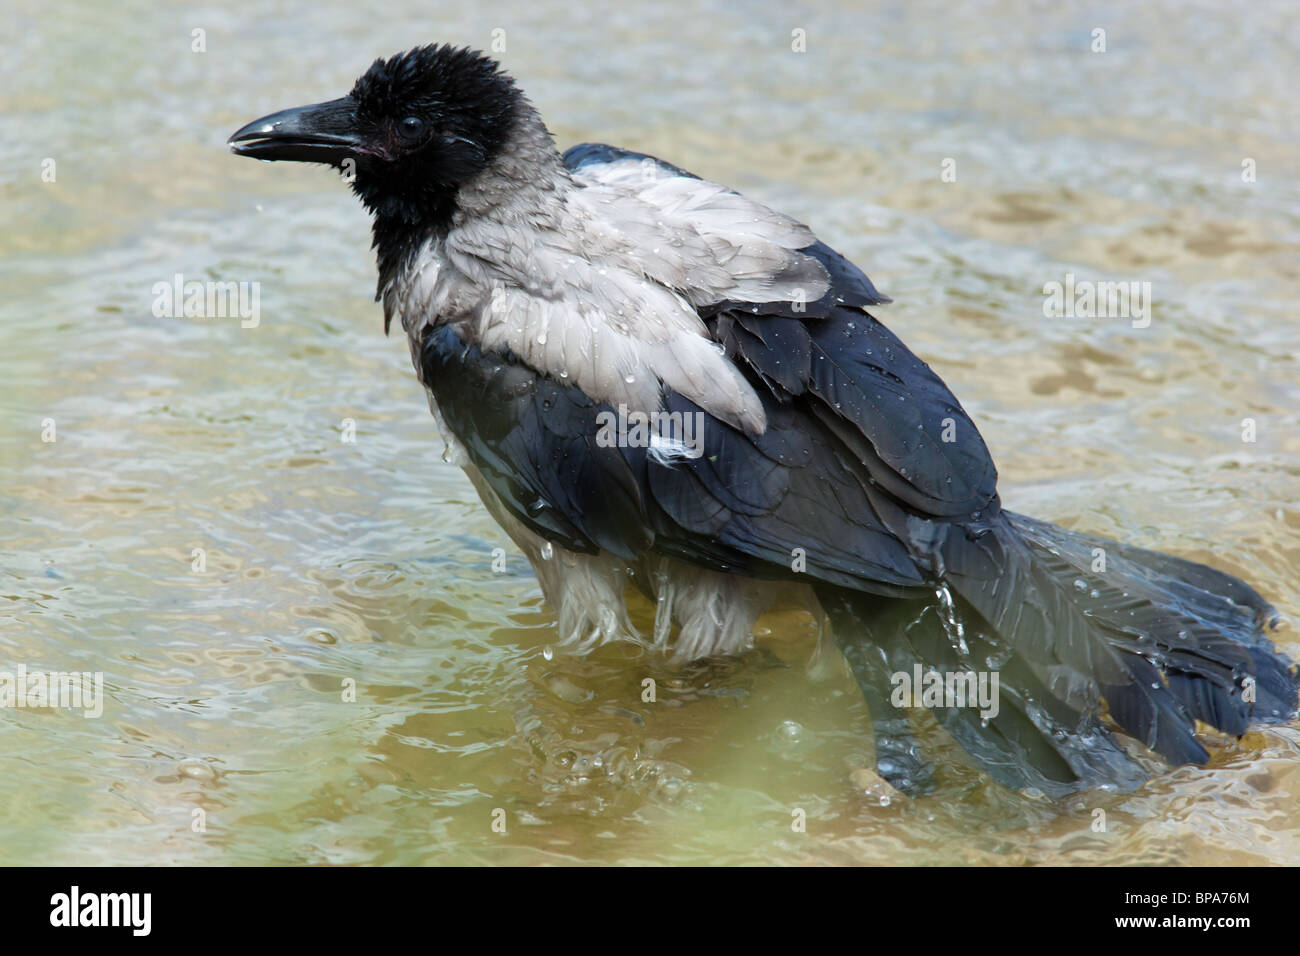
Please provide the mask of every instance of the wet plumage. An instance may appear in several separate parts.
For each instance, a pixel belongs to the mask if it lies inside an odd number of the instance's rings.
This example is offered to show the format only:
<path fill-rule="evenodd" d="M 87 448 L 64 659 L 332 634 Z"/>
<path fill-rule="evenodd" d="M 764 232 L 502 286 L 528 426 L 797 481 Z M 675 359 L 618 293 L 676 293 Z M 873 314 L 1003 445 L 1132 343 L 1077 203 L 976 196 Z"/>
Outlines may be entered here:
<path fill-rule="evenodd" d="M 375 64 L 347 98 L 258 120 L 234 136 L 235 150 L 258 157 L 356 162 L 355 190 L 374 215 L 384 319 L 398 319 L 442 430 L 490 511 L 532 561 L 566 643 L 577 650 L 620 639 L 671 648 L 680 660 L 748 649 L 756 618 L 772 601 L 793 601 L 827 617 L 871 709 L 880 771 L 899 788 L 924 791 L 930 771 L 899 711 L 889 703 L 891 675 L 918 665 L 943 671 L 998 670 L 1002 708 L 988 720 L 970 708 L 936 707 L 933 713 L 984 770 L 1004 783 L 1057 795 L 1096 785 L 1132 787 L 1146 776 L 1115 727 L 1174 765 L 1209 759 L 1194 733 L 1196 719 L 1237 735 L 1254 722 L 1285 720 L 1297 709 L 1294 668 L 1262 634 L 1275 612 L 1249 585 L 1201 565 L 1077 534 L 1002 510 L 992 461 L 978 431 L 945 384 L 869 311 L 888 302 L 864 274 L 800 224 L 758 202 L 649 156 L 591 143 L 558 153 L 538 114 L 494 62 L 471 52 L 430 46 Z M 702 455 L 599 440 L 603 416 L 628 412 L 701 417 Z M 623 603 L 628 586 L 661 601 L 654 634 L 635 634 Z"/>

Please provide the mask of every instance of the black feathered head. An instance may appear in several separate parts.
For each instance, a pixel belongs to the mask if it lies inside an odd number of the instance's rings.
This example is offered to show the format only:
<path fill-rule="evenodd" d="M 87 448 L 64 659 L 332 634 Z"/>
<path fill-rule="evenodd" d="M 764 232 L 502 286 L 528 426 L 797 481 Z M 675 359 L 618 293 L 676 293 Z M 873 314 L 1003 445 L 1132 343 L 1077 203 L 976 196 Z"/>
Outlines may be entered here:
<path fill-rule="evenodd" d="M 514 122 L 520 95 L 511 78 L 503 73 L 496 62 L 477 52 L 443 45 L 422 47 L 376 62 L 356 83 L 348 97 L 355 103 L 357 124 L 373 151 L 359 157 L 353 188 L 373 213 L 407 221 L 420 218 L 469 177 L 486 168 L 505 143 Z"/>
<path fill-rule="evenodd" d="M 456 191 L 462 183 L 489 165 L 506 143 L 519 113 L 522 95 L 496 61 L 474 50 L 432 44 L 374 62 L 347 96 L 336 100 L 275 113 L 248 124 L 230 138 L 231 148 L 238 154 L 261 159 L 319 162 L 338 166 L 377 221 L 394 228 L 419 225 L 434 230 L 445 225 L 453 211 Z"/>

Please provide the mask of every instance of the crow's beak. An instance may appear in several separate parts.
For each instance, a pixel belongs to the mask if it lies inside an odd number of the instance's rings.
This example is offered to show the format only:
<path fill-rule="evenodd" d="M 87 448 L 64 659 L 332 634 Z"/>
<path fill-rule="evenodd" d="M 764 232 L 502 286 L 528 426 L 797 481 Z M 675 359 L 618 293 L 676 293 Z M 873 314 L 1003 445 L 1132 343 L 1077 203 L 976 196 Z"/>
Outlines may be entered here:
<path fill-rule="evenodd" d="M 284 160 L 321 163 L 337 165 L 347 158 L 371 152 L 356 131 L 355 103 L 349 96 L 337 100 L 280 111 L 256 120 L 240 129 L 230 137 L 228 144 L 235 154 L 263 160 Z"/>

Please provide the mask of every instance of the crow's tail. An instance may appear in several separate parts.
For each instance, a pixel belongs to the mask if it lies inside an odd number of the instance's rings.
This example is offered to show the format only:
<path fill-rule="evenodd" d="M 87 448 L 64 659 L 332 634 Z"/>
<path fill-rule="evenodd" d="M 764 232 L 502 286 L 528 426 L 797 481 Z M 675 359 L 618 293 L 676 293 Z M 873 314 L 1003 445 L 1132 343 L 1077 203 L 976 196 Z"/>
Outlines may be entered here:
<path fill-rule="evenodd" d="M 880 774 L 903 791 L 925 792 L 931 770 L 917 750 L 899 702 L 925 705 L 985 771 L 1002 783 L 1055 796 L 1102 785 L 1131 789 L 1147 777 L 1143 767 L 1113 734 L 1113 725 L 1171 764 L 1204 763 L 1210 756 L 1194 734 L 1197 719 L 1238 737 L 1253 723 L 1286 721 L 1297 712 L 1297 669 L 1262 632 L 1277 622 L 1275 609 L 1243 581 L 1193 562 L 1072 532 L 1047 522 L 1005 512 L 976 530 L 944 525 L 929 543 L 936 560 L 934 599 L 885 599 L 840 588 L 819 587 L 818 594 L 872 712 Z M 961 698 L 976 685 L 948 675 L 998 675 L 997 711 Z M 915 677 L 936 672 L 921 683 L 940 696 L 925 699 Z M 956 690 L 940 695 L 939 682 Z"/>

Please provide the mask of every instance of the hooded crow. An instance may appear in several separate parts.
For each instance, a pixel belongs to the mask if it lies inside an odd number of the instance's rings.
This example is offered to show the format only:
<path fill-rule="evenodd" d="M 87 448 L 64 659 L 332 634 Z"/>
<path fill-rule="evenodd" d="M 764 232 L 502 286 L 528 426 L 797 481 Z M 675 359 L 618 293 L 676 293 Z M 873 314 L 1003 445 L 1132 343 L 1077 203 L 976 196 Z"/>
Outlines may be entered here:
<path fill-rule="evenodd" d="M 670 650 L 678 661 L 752 648 L 755 621 L 776 602 L 796 602 L 828 621 L 869 705 L 880 775 L 906 793 L 931 790 L 933 767 L 918 750 L 907 708 L 928 709 L 982 769 L 1007 786 L 1058 796 L 1098 785 L 1130 790 L 1146 778 L 1152 753 L 1173 765 L 1207 762 L 1196 720 L 1238 737 L 1253 723 L 1287 721 L 1297 710 L 1296 668 L 1264 635 L 1277 612 L 1248 584 L 1201 564 L 1077 533 L 1002 509 L 993 462 L 974 424 L 942 381 L 868 310 L 888 302 L 864 273 L 787 215 L 656 158 L 605 145 L 577 145 L 561 155 L 535 109 L 497 63 L 475 50 L 426 46 L 375 63 L 343 98 L 268 115 L 235 132 L 229 145 L 240 156 L 338 165 L 371 214 L 385 324 L 399 320 L 441 432 L 493 516 L 529 558 L 567 646 L 580 651 L 621 639 Z M 653 634 L 638 634 L 624 607 L 629 584 L 658 603 Z M 999 677 L 996 706 L 972 707 L 961 681 L 981 674 Z M 913 676 L 935 693 L 899 695 Z"/>

